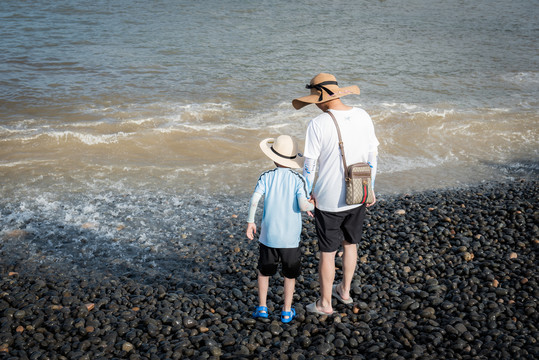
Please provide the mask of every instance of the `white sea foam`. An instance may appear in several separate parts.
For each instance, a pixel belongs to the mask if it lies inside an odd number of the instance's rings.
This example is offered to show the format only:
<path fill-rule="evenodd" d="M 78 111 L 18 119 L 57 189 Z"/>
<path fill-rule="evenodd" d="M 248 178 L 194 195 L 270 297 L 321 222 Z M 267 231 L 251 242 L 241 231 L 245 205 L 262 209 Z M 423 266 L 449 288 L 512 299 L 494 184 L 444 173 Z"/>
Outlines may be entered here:
<path fill-rule="evenodd" d="M 17 167 L 23 167 L 31 165 L 37 165 L 44 166 L 53 163 L 53 161 L 49 160 L 37 160 L 30 159 L 26 160 L 9 162 L 0 161 L 0 167 L 10 168 Z"/>
<path fill-rule="evenodd" d="M 539 72 L 533 72 L 529 72 L 507 73 L 500 76 L 505 81 L 513 84 L 522 85 L 539 85 Z"/>
<path fill-rule="evenodd" d="M 45 211 L 55 212 L 58 211 L 60 207 L 60 203 L 57 201 L 52 201 L 45 197 L 45 196 L 41 195 L 35 199 L 36 203 L 37 204 Z"/>
<path fill-rule="evenodd" d="M 174 128 L 170 127 L 166 128 L 158 128 L 153 130 L 163 133 L 169 133 L 175 131 L 184 131 L 190 132 L 191 130 L 196 131 L 201 131 L 212 132 L 225 130 L 236 129 L 240 129 L 247 130 L 248 128 L 232 124 L 179 124 Z"/>
<path fill-rule="evenodd" d="M 418 108 L 417 104 L 397 103 L 395 102 L 391 103 L 383 102 L 380 105 L 383 107 L 393 109 L 397 109 L 398 111 L 407 110 L 405 111 L 410 111 L 414 110 Z"/>
<path fill-rule="evenodd" d="M 12 141 L 29 142 L 34 141 L 44 137 L 49 137 L 54 139 L 59 143 L 68 141 L 71 139 L 75 139 L 87 145 L 109 144 L 118 143 L 121 139 L 125 139 L 133 134 L 123 132 L 119 132 L 111 134 L 93 134 L 68 130 L 64 130 L 64 131 L 52 129 L 48 126 L 44 126 L 40 129 L 32 129 L 22 130 L 18 132 L 21 135 L 13 137 L 13 136 L 1 139 L 2 142 L 14 142 Z"/>
<path fill-rule="evenodd" d="M 0 126 L 0 136 L 8 134 L 14 134 L 26 132 L 28 131 L 27 129 L 15 128 L 10 128 L 6 126 Z"/>
<path fill-rule="evenodd" d="M 382 103 L 380 109 L 372 114 L 373 119 L 378 118 L 386 119 L 397 115 L 400 117 L 404 116 L 411 118 L 419 116 L 430 118 L 445 118 L 456 114 L 457 110 L 453 108 L 430 108 L 424 105 L 415 104 L 397 103 Z"/>
<path fill-rule="evenodd" d="M 0 126 L 0 141 L 4 142 L 8 142 L 17 139 L 25 139 L 39 133 L 43 130 L 42 125 L 38 125 L 33 121 L 23 121 L 13 124 L 7 124 Z"/>
<path fill-rule="evenodd" d="M 167 102 L 148 103 L 143 106 L 136 104 L 119 104 L 115 106 L 101 106 L 92 105 L 80 110 L 84 113 L 90 113 L 98 116 L 98 120 L 91 122 L 79 122 L 71 124 L 74 127 L 98 127 L 104 124 L 109 125 L 116 124 L 117 128 L 127 125 L 152 126 L 161 132 L 168 132 L 181 126 L 190 125 L 194 127 L 200 124 L 210 124 L 216 120 L 222 115 L 222 118 L 226 118 L 231 108 L 230 103 L 196 103 L 186 104 Z M 104 117 L 108 121 L 102 121 Z"/>
<path fill-rule="evenodd" d="M 149 123 L 155 123 L 157 119 L 152 117 L 147 118 L 137 119 L 135 118 L 131 119 L 115 120 L 117 119 L 104 121 L 104 120 L 91 121 L 77 122 L 73 122 L 64 124 L 65 127 L 86 128 L 92 128 L 101 127 L 105 125 L 110 126 L 114 125 L 119 127 L 119 126 L 132 124 L 135 125 L 141 125 Z"/>
<path fill-rule="evenodd" d="M 392 174 L 404 171 L 419 170 L 421 169 L 434 168 L 441 165 L 448 160 L 447 158 L 437 157 L 434 158 L 425 156 L 413 157 L 397 155 L 385 155 L 379 160 L 378 173 L 381 174 Z M 452 157 L 449 153 L 447 157 Z"/>
<path fill-rule="evenodd" d="M 177 108 L 182 110 L 187 111 L 198 113 L 203 113 L 207 111 L 219 111 L 226 110 L 231 108 L 231 104 L 229 102 L 217 103 L 208 103 L 194 103 L 182 105 L 174 104 L 165 104 L 172 108 Z"/>
<path fill-rule="evenodd" d="M 273 129 L 278 129 L 286 127 L 291 125 L 292 124 L 284 123 L 280 123 L 282 124 L 277 124 L 269 125 L 268 128 Z"/>
<path fill-rule="evenodd" d="M 131 134 L 128 134 L 121 132 L 114 134 L 106 134 L 96 135 L 80 133 L 69 131 L 64 131 L 62 132 L 58 132 L 47 134 L 47 135 L 55 138 L 59 141 L 63 139 L 63 140 L 67 140 L 71 137 L 73 137 L 85 144 L 90 145 L 105 144 L 118 143 L 121 138 L 127 137 Z"/>

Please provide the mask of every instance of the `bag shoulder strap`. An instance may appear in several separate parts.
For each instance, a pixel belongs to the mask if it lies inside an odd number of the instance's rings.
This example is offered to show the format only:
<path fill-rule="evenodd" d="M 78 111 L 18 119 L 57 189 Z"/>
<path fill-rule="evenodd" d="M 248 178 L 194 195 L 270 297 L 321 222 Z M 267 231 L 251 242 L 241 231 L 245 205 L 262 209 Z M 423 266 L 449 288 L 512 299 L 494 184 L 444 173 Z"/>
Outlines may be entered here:
<path fill-rule="evenodd" d="M 345 156 L 344 147 L 340 130 L 336 119 L 334 115 L 328 110 L 327 112 L 331 117 L 336 127 L 339 140 L 339 145 L 341 152 L 342 159 L 344 167 L 344 177 L 345 181 L 348 181 L 347 166 Z"/>

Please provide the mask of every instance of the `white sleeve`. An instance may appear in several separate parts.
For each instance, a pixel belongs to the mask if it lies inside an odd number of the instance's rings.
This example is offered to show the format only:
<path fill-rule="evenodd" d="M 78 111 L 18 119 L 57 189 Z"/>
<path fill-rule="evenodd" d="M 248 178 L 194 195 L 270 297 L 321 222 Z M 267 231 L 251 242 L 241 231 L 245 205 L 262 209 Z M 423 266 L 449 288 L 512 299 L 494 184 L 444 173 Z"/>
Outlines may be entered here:
<path fill-rule="evenodd" d="M 307 181 L 308 192 L 307 197 L 312 192 L 312 188 L 315 177 L 316 168 L 317 160 L 310 158 L 305 158 L 304 162 L 303 175 Z"/>
<path fill-rule="evenodd" d="M 302 197 L 298 199 L 298 200 L 300 211 L 310 211 L 314 210 L 314 205 L 307 200 L 307 198 Z"/>
<path fill-rule="evenodd" d="M 247 220 L 248 223 L 254 223 L 256 210 L 257 210 L 258 203 L 262 196 L 262 194 L 257 192 L 254 192 L 251 198 Z"/>
<path fill-rule="evenodd" d="M 368 157 L 368 162 L 372 169 L 371 172 L 372 186 L 374 190 L 376 173 L 377 169 L 377 152 L 369 152 Z"/>
<path fill-rule="evenodd" d="M 320 126 L 318 122 L 321 116 L 331 116 L 324 113 L 318 116 L 314 119 L 309 122 L 306 132 L 305 139 L 303 156 L 307 158 L 318 159 L 320 155 L 321 149 L 321 140 L 322 132 Z"/>

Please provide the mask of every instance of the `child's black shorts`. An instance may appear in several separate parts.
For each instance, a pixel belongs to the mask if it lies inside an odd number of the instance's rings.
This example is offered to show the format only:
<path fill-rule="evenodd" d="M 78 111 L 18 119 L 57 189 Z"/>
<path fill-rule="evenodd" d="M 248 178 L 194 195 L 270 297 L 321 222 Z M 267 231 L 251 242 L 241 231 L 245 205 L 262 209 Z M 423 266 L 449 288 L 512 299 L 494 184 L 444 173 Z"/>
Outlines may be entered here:
<path fill-rule="evenodd" d="M 282 262 L 282 272 L 284 277 L 291 279 L 295 279 L 300 275 L 301 269 L 301 252 L 299 247 L 295 248 L 270 248 L 259 242 L 259 256 L 258 269 L 263 276 L 272 276 L 277 272 L 278 264 Z"/>
<path fill-rule="evenodd" d="M 319 250 L 322 252 L 333 252 L 338 250 L 342 243 L 343 237 L 345 241 L 351 244 L 358 244 L 362 237 L 363 225 L 366 213 L 366 206 L 363 205 L 352 209 L 340 212 L 328 212 L 315 209 L 316 229 L 319 241 Z"/>

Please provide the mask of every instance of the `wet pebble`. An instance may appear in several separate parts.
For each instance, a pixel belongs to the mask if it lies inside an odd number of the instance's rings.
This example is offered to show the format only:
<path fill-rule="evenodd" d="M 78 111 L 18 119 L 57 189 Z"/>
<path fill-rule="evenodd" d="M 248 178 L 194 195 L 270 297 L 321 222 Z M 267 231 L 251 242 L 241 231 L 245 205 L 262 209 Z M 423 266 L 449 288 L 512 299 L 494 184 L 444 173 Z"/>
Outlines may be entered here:
<path fill-rule="evenodd" d="M 132 344 L 128 342 L 124 342 L 122 345 L 122 350 L 126 352 L 128 352 L 132 351 L 134 347 L 133 344 Z"/>
<path fill-rule="evenodd" d="M 243 238 L 244 224 L 225 208 L 202 212 L 199 216 L 213 217 L 212 223 L 223 235 L 212 237 L 177 227 L 178 234 L 189 234 L 179 249 L 150 251 L 143 256 L 155 257 L 161 252 L 162 258 L 147 266 L 143 274 L 133 273 L 127 266 L 121 274 L 86 267 L 70 268 L 64 263 L 60 266 L 43 258 L 34 262 L 14 247 L 6 254 L 8 242 L 22 240 L 13 236 L 3 238 L 0 285 L 0 355 L 8 358 L 55 359 L 127 358 L 131 359 L 186 358 L 226 359 L 281 358 L 285 359 L 366 358 L 406 359 L 412 358 L 532 358 L 537 355 L 538 279 L 536 274 L 538 235 L 537 182 L 515 182 L 511 184 L 487 184 L 455 191 L 448 190 L 409 195 L 381 196 L 377 205 L 368 210 L 363 240 L 358 246 L 359 260 L 351 290 L 354 305 L 344 305 L 333 299 L 335 316 L 319 316 L 305 312 L 305 306 L 319 298 L 318 253 L 314 224 L 307 218 L 302 235 L 302 274 L 297 282 L 294 300 L 297 316 L 290 324 L 281 324 L 279 315 L 283 300 L 283 279 L 280 273 L 271 278 L 268 296 L 269 319 L 253 319 L 251 313 L 258 304 L 256 262 L 258 251 L 256 241 L 230 244 L 230 240 Z M 110 219 L 110 224 L 126 223 L 121 233 L 130 231 L 129 219 Z M 92 244 L 91 234 L 85 234 L 85 244 Z M 31 240 L 34 232 L 25 232 L 25 241 Z M 338 267 L 336 281 L 342 279 L 342 270 Z M 99 225 L 84 231 L 97 231 L 103 224 Z"/>

